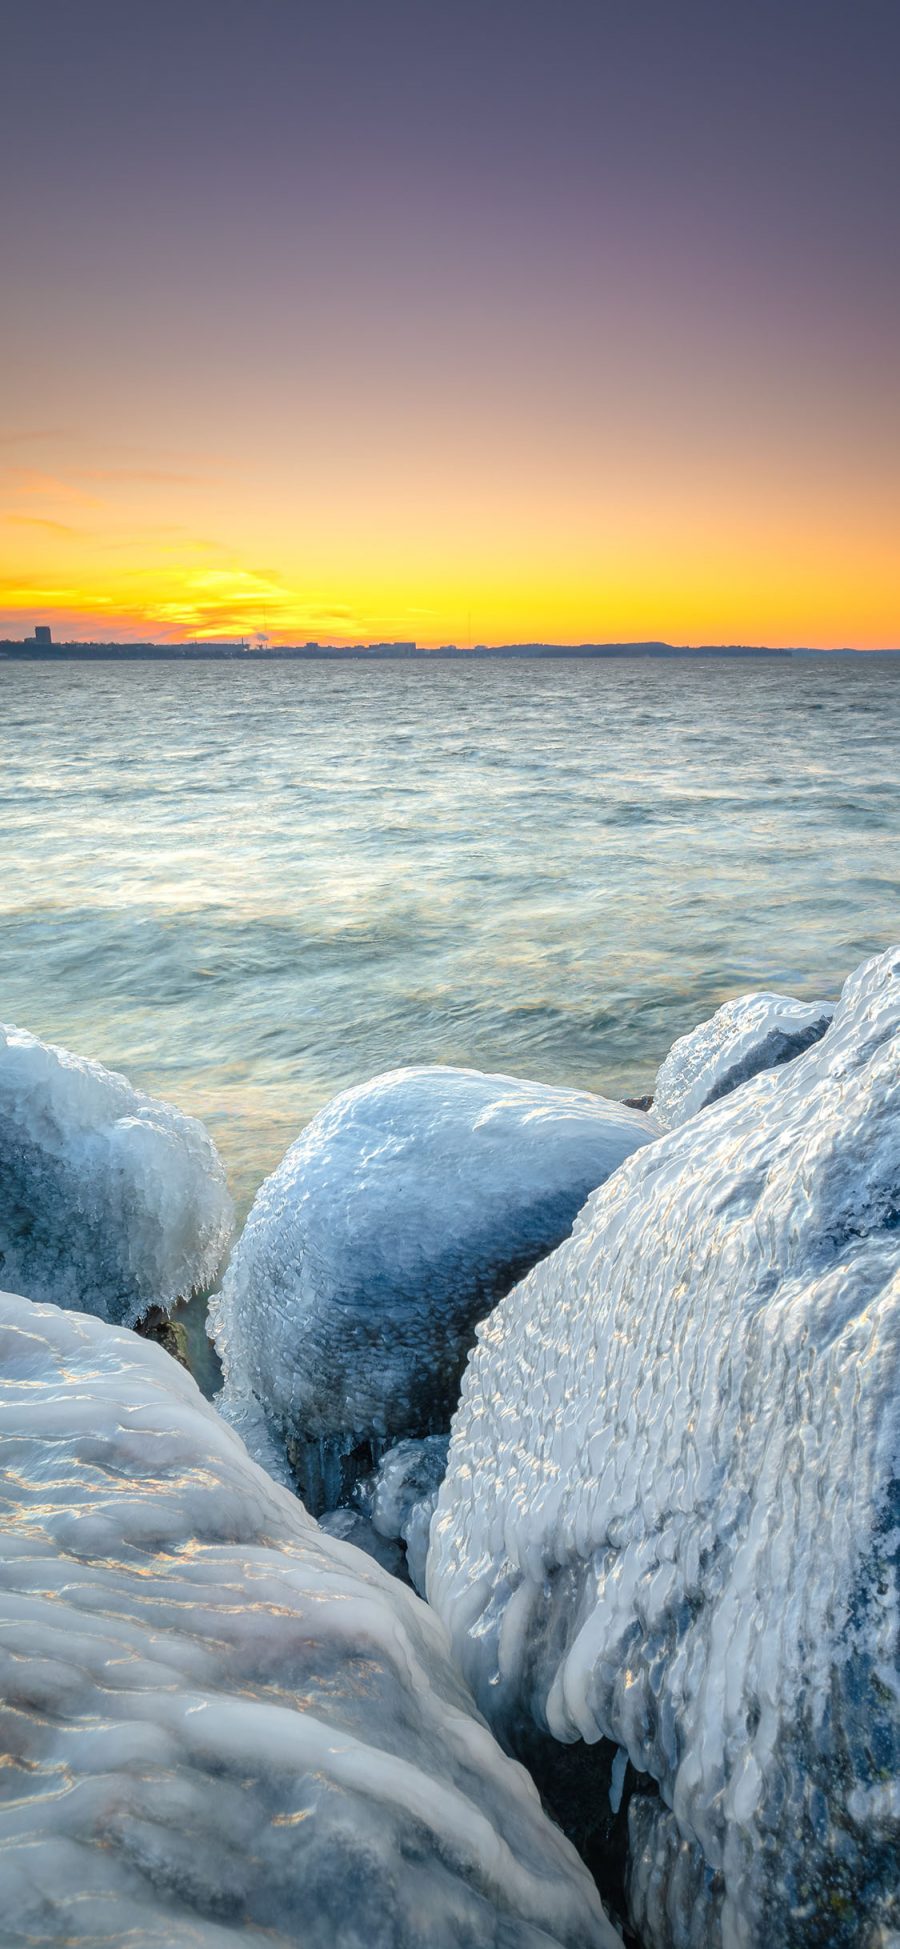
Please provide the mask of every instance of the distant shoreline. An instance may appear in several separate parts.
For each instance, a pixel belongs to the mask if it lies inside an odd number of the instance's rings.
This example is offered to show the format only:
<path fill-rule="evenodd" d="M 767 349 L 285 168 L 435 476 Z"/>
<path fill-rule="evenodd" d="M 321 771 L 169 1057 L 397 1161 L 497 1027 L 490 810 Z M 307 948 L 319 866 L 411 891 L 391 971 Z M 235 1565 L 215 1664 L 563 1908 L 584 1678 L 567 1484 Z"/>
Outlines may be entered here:
<path fill-rule="evenodd" d="M 182 644 L 69 642 L 49 645 L 26 641 L 0 640 L 0 661 L 78 662 L 141 661 L 235 661 L 262 664 L 285 661 L 317 662 L 450 661 L 460 663 L 510 660 L 621 659 L 636 661 L 649 659 L 705 661 L 726 659 L 740 661 L 818 659 L 863 661 L 900 658 L 900 649 L 861 651 L 849 648 L 831 650 L 735 645 L 678 646 L 664 642 L 645 642 L 563 645 L 536 643 L 478 646 L 468 650 L 449 645 L 431 650 L 407 643 L 342 646 L 312 644 L 263 647 L 234 644 L 191 642 Z"/>

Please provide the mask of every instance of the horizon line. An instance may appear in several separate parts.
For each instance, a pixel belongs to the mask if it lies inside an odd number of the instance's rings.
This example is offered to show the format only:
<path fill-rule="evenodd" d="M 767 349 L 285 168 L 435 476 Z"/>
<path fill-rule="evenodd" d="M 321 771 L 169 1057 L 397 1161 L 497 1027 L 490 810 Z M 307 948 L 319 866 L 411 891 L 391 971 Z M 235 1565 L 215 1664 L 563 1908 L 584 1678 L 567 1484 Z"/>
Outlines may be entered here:
<path fill-rule="evenodd" d="M 581 640 L 566 642 L 538 639 L 522 639 L 465 646 L 449 642 L 429 648 L 412 639 L 381 639 L 364 642 L 333 641 L 277 642 L 242 638 L 198 637 L 159 640 L 152 638 L 38 638 L 34 635 L 21 638 L 0 638 L 0 656 L 48 660 L 71 654 L 144 654 L 153 658 L 180 657 L 262 661 L 289 658 L 313 660 L 338 659 L 401 660 L 405 658 L 471 660 L 505 656 L 536 660 L 568 656 L 582 658 L 619 655 L 673 657 L 709 656 L 750 657 L 900 657 L 900 646 L 861 648 L 851 645 L 822 646 L 811 644 L 776 645 L 734 642 L 674 643 L 664 639 Z"/>

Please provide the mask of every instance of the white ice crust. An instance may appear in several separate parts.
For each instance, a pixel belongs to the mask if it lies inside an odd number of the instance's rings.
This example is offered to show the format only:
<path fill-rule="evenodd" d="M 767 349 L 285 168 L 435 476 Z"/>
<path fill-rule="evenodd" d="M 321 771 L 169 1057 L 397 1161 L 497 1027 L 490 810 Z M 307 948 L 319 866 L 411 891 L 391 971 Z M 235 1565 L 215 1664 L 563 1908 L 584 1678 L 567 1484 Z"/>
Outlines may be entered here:
<path fill-rule="evenodd" d="M 778 993 L 751 993 L 726 1002 L 713 1016 L 676 1041 L 657 1073 L 653 1096 L 653 1115 L 665 1129 L 677 1127 L 709 1103 L 718 1100 L 755 1075 L 795 1058 L 823 1036 L 832 1018 L 834 1006 L 825 1000 L 806 1003 Z"/>
<path fill-rule="evenodd" d="M 430 1526 L 440 1484 L 446 1469 L 448 1442 L 445 1436 L 430 1436 L 421 1441 L 403 1440 L 388 1451 L 378 1466 L 373 1484 L 371 1516 L 373 1529 L 383 1538 L 400 1540 L 405 1547 L 408 1573 L 414 1587 L 424 1596 Z"/>
<path fill-rule="evenodd" d="M 0 1026 L 0 1279 L 31 1297 L 132 1325 L 151 1305 L 167 1309 L 173 1302 L 213 1283 L 232 1230 L 232 1209 L 221 1160 L 203 1125 L 170 1105 L 133 1089 L 124 1077 L 15 1028 Z"/>
<path fill-rule="evenodd" d="M 759 1949 L 878 1944 L 899 1927 L 900 1705 L 897 1554 L 900 1541 L 900 950 L 891 950 L 848 980 L 828 1035 L 793 1062 L 764 1074 L 630 1160 L 588 1203 L 569 1241 L 524 1279 L 485 1323 L 467 1373 L 431 1534 L 427 1587 L 480 1704 L 499 1727 L 534 1719 L 560 1741 L 611 1739 L 659 1783 L 661 1797 L 631 1800 L 631 1914 L 645 1949 Z"/>
<path fill-rule="evenodd" d="M 583 1201 L 631 1152 L 658 1134 L 651 1117 L 582 1092 L 455 1068 L 396 1070 L 337 1097 L 315 1117 L 258 1194 L 210 1317 L 226 1380 L 219 1404 L 264 1464 L 274 1448 L 288 1458 L 301 1493 L 315 1513 L 343 1501 L 349 1482 L 393 1441 L 447 1430 L 458 1395 L 459 1377 L 478 1322 L 526 1269 L 565 1238 Z"/>
<path fill-rule="evenodd" d="M 0 1931 L 4 1945 L 68 1944 L 100 1949 L 224 1949 L 233 1943 L 339 1949 L 458 1949 L 611 1949 L 618 1939 L 575 1852 L 544 1815 L 531 1780 L 495 1745 L 451 1663 L 443 1627 L 420 1600 L 357 1551 L 324 1535 L 293 1496 L 270 1481 L 170 1357 L 125 1329 L 0 1294 L 0 1457 L 3 1463 L 3 1549 L 0 1561 L 0 1688 L 4 1755 L 0 1804 Z"/>

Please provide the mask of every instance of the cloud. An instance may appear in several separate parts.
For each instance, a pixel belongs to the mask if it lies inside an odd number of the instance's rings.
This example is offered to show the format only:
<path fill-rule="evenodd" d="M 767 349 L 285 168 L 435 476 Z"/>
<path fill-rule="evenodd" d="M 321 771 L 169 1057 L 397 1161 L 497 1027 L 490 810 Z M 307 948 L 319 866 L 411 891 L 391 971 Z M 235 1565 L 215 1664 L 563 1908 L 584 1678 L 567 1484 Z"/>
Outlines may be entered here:
<path fill-rule="evenodd" d="M 72 481 L 56 475 L 29 468 L 17 468 L 12 471 L 16 492 L 26 497 L 95 508 L 104 506 L 103 500 L 86 492 Z"/>
<path fill-rule="evenodd" d="M 37 529 L 67 538 L 80 537 L 82 531 L 70 525 L 47 518 L 12 512 L 3 517 L 8 525 Z"/>
<path fill-rule="evenodd" d="M 74 477 L 80 480 L 108 483 L 136 483 L 154 485 L 205 485 L 212 475 L 202 473 L 173 471 L 147 467 L 84 467 L 73 470 Z"/>
<path fill-rule="evenodd" d="M 78 586 L 37 584 L 20 584 L 9 578 L 0 576 L 0 600 L 4 601 L 7 607 L 31 607 L 38 604 L 51 608 L 65 607 L 78 610 L 86 614 L 108 608 L 112 605 L 112 598 Z"/>

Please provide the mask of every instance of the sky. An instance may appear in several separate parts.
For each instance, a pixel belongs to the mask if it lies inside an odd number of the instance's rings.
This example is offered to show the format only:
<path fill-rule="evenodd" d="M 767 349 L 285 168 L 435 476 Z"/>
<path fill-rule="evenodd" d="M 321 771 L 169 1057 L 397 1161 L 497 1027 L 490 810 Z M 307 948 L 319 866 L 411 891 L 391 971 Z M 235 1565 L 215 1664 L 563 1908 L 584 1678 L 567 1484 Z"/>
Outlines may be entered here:
<path fill-rule="evenodd" d="M 227 639 L 264 631 L 272 641 L 671 641 L 900 646 L 900 4 L 882 0 L 226 0 L 0 0 L 0 635 L 21 636 L 45 621 L 63 638 Z"/>

